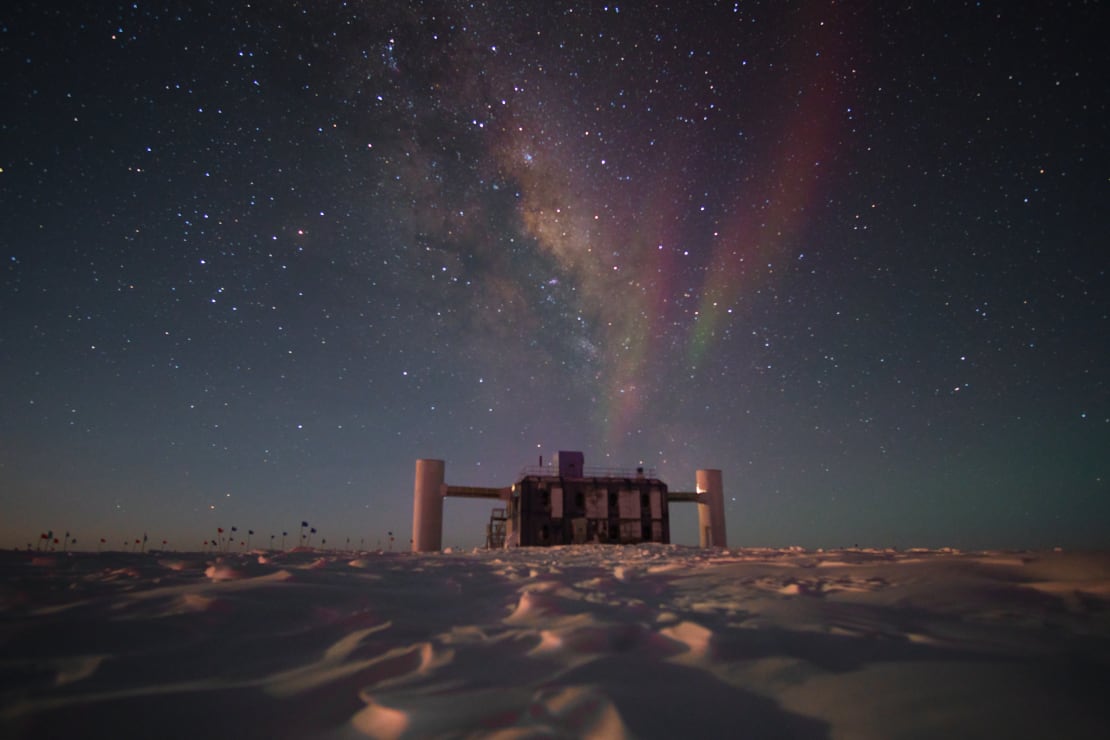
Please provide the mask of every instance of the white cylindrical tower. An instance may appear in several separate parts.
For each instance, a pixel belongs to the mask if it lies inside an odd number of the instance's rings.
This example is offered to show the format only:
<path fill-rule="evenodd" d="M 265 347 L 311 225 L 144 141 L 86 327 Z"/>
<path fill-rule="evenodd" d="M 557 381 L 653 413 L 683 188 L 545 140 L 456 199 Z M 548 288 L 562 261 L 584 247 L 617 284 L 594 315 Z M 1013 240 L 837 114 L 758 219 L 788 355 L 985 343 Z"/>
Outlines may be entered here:
<path fill-rule="evenodd" d="M 727 538 L 725 520 L 722 474 L 719 469 L 698 469 L 696 473 L 696 489 L 698 496 L 699 543 L 701 547 L 727 547 Z"/>
<path fill-rule="evenodd" d="M 442 549 L 443 487 L 445 476 L 445 464 L 443 460 L 429 459 L 418 459 L 415 464 L 412 548 L 413 552 L 438 551 Z"/>

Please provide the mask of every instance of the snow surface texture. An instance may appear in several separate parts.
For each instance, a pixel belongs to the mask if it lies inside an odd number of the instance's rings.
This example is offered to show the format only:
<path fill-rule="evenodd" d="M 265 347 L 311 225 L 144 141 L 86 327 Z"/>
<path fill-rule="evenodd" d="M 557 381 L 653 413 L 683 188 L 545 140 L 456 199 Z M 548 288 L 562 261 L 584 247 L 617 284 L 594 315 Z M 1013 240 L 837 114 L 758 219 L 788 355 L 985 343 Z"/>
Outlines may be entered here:
<path fill-rule="evenodd" d="M 442 737 L 743 738 L 1103 738 L 1110 714 L 1105 692 L 1110 683 L 1110 554 L 756 550 L 703 551 L 673 546 L 583 547 L 435 554 L 266 552 L 224 556 L 184 555 L 1 553 L 0 736 L 7 738 Z"/>

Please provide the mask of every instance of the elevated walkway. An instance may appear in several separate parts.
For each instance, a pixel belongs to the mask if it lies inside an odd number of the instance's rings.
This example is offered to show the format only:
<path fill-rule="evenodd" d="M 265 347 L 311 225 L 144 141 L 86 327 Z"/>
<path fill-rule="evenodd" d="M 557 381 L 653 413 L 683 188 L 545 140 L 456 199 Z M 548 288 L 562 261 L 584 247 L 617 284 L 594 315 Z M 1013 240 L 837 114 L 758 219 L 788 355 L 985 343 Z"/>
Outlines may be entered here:
<path fill-rule="evenodd" d="M 441 493 L 445 496 L 463 498 L 492 499 L 508 499 L 510 488 L 479 487 L 467 486 L 444 485 Z"/>

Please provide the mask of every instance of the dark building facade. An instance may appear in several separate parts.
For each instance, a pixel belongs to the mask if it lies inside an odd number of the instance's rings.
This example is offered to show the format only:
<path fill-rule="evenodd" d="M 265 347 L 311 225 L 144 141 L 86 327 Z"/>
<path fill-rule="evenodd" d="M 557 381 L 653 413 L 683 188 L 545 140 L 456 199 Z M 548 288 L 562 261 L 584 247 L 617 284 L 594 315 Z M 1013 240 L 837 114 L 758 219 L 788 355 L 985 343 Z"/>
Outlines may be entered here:
<path fill-rule="evenodd" d="M 584 468 L 582 452 L 559 452 L 553 465 L 524 471 L 520 479 L 512 486 L 506 514 L 506 546 L 543 546 L 594 543 L 632 544 L 646 542 L 670 543 L 667 487 L 664 482 L 641 471 L 592 471 Z"/>

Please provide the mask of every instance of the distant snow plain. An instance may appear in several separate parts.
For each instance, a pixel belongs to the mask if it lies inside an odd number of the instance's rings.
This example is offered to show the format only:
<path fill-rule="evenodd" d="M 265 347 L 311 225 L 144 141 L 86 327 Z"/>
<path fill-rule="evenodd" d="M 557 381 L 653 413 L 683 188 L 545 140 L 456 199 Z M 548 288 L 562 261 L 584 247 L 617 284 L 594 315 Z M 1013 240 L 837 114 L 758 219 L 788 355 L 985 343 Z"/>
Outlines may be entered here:
<path fill-rule="evenodd" d="M 432 553 L 291 551 L 226 554 L 0 552 L 0 736 L 7 738 L 550 738 L 1104 738 L 1110 721 L 1110 553 L 756 549 L 703 550 L 666 545 L 588 546 Z"/>

